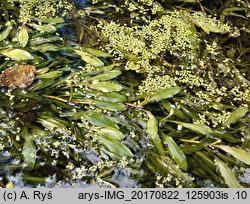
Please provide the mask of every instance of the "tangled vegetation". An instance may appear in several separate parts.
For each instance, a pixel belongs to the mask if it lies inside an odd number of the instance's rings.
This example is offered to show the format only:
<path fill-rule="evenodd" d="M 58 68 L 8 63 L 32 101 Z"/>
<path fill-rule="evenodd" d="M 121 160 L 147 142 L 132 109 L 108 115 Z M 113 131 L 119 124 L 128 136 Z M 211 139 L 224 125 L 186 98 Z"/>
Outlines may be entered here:
<path fill-rule="evenodd" d="M 249 176 L 250 172 L 249 85 L 249 53 L 250 33 L 249 23 L 250 5 L 247 0 L 234 1 L 222 0 L 218 2 L 193 0 L 164 1 L 158 0 L 94 0 L 90 1 L 32 0 L 0 0 L 0 187 L 42 186 L 51 187 L 67 187 L 95 185 L 113 187 L 250 187 Z"/>

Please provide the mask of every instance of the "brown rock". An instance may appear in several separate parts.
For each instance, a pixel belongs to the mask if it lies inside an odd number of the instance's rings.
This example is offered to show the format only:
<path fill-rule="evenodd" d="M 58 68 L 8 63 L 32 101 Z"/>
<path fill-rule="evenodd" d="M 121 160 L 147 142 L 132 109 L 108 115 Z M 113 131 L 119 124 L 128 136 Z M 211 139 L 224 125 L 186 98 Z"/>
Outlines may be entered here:
<path fill-rule="evenodd" d="M 15 65 L 13 66 L 8 68 L 4 70 L 4 71 L 0 76 L 0 82 L 5 86 L 9 88 L 15 88 L 24 89 L 31 85 L 34 79 L 36 71 L 36 69 L 34 65 Z"/>

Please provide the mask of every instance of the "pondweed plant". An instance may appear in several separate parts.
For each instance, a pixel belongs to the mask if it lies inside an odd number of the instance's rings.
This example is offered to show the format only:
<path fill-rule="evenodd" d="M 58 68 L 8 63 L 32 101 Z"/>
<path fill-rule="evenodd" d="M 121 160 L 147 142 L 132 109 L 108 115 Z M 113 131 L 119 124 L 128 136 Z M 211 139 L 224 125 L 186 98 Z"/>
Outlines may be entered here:
<path fill-rule="evenodd" d="M 96 185 L 110 187 L 249 187 L 250 183 L 248 179 L 250 161 L 249 144 L 249 78 L 245 67 L 245 56 L 250 51 L 242 49 L 239 57 L 235 57 L 239 52 L 224 47 L 234 47 L 236 41 L 246 40 L 247 31 L 236 27 L 238 18 L 244 19 L 242 25 L 249 19 L 243 14 L 235 15 L 222 7 L 221 20 L 210 11 L 214 11 L 213 4 L 186 3 L 182 0 L 177 3 L 151 0 L 121 1 L 117 4 L 112 1 L 93 1 L 84 9 L 76 10 L 68 15 L 77 20 L 73 22 L 57 15 L 47 16 L 46 11 L 37 6 L 37 13 L 30 13 L 25 20 L 21 15 L 26 6 L 32 11 L 30 4 L 20 0 L 11 2 L 20 4 L 19 17 L 1 21 L 0 40 L 0 84 L 0 187 L 41 186 L 51 187 Z M 83 27 L 82 32 L 72 38 L 72 34 L 66 30 L 77 23 Z M 40 5 L 54 5 L 54 1 L 44 1 Z M 82 41 L 83 32 L 92 33 Z M 235 34 L 235 30 L 240 30 L 240 34 Z M 6 10 L 6 14 L 14 11 Z M 232 18 L 237 20 L 227 21 Z M 231 3 L 227 1 L 230 8 Z"/>

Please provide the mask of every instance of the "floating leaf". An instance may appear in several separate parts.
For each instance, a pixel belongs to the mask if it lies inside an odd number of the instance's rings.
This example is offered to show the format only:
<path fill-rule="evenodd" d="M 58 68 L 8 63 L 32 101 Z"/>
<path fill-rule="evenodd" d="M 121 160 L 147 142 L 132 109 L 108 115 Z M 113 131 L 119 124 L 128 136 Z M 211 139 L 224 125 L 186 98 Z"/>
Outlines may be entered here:
<path fill-rule="evenodd" d="M 76 54 L 80 55 L 83 60 L 87 63 L 92 65 L 96 67 L 104 66 L 104 64 L 100 59 L 89 54 L 89 53 L 77 50 L 75 50 Z"/>
<path fill-rule="evenodd" d="M 34 144 L 34 142 L 29 133 L 27 127 L 24 127 L 23 132 L 22 131 L 23 136 L 25 139 L 24 148 L 23 146 L 22 154 L 24 158 L 25 163 L 29 166 L 32 167 L 35 165 L 36 159 L 36 148 Z"/>
<path fill-rule="evenodd" d="M 120 141 L 124 139 L 125 137 L 125 136 L 121 131 L 116 128 L 110 126 L 107 126 L 100 128 L 99 131 L 104 134 L 108 137 L 112 139 L 118 140 Z"/>
<path fill-rule="evenodd" d="M 126 106 L 122 103 L 114 103 L 110 102 L 98 101 L 93 101 L 93 105 L 97 106 L 99 108 L 106 109 L 104 110 L 117 111 L 122 111 L 126 110 Z"/>
<path fill-rule="evenodd" d="M 118 84 L 107 82 L 105 82 L 93 81 L 93 83 L 88 85 L 89 88 L 100 91 L 105 92 L 110 92 L 117 91 L 117 92 L 122 90 L 122 86 L 121 86 Z"/>
<path fill-rule="evenodd" d="M 25 47 L 27 45 L 29 38 L 28 32 L 26 26 L 21 26 L 21 27 L 18 34 L 17 38 L 19 43 L 22 47 Z"/>
<path fill-rule="evenodd" d="M 242 187 L 237 179 L 235 175 L 232 171 L 224 162 L 217 158 L 216 157 L 215 162 L 221 174 L 224 179 L 225 183 L 229 186 L 227 187 L 234 188 L 238 188 Z"/>
<path fill-rule="evenodd" d="M 107 71 L 101 74 L 99 74 L 95 76 L 90 78 L 89 80 L 98 80 L 103 81 L 110 80 L 115 78 L 121 74 L 121 71 L 119 70 L 109 70 L 111 71 Z"/>
<path fill-rule="evenodd" d="M 241 118 L 248 112 L 248 108 L 246 107 L 241 107 L 232 112 L 227 120 L 223 125 L 224 126 L 230 126 L 228 125 L 233 124 L 235 123 Z"/>
<path fill-rule="evenodd" d="M 1 54 L 8 57 L 13 59 L 14 60 L 20 61 L 21 60 L 32 60 L 33 58 L 33 57 L 29 52 L 19 49 L 7 49 L 9 50 L 4 50 L 0 52 L 0 54 Z"/>
<path fill-rule="evenodd" d="M 173 159 L 182 170 L 186 171 L 188 166 L 187 163 L 186 157 L 185 155 L 173 139 L 172 137 L 167 136 L 166 138 L 166 142 L 168 149 L 168 150 L 170 154 Z"/>
<path fill-rule="evenodd" d="M 209 126 L 202 124 L 197 124 L 187 123 L 176 121 L 170 121 L 168 122 L 172 122 L 182 126 L 195 132 L 201 134 L 205 135 L 208 134 L 212 134 L 213 132 L 213 131 Z"/>
<path fill-rule="evenodd" d="M 133 155 L 129 149 L 125 145 L 118 141 L 113 139 L 108 138 L 104 136 L 99 136 L 98 138 L 101 144 L 107 148 L 107 150 L 116 155 L 120 157 L 133 157 Z"/>
<path fill-rule="evenodd" d="M 217 145 L 215 146 L 230 154 L 234 157 L 238 159 L 246 164 L 250 165 L 250 152 L 245 151 L 245 150 L 234 147 L 232 147 L 224 145 Z"/>
<path fill-rule="evenodd" d="M 118 128 L 118 125 L 112 121 L 110 117 L 106 115 L 101 113 L 87 112 L 83 112 L 82 114 L 92 125 L 97 126 L 110 126 L 114 128 Z M 73 118 L 75 117 L 73 116 L 72 116 Z"/>
<path fill-rule="evenodd" d="M 149 111 L 144 110 L 146 111 L 144 112 L 146 112 L 149 119 L 147 124 L 147 128 L 148 136 L 152 139 L 153 143 L 160 154 L 163 155 L 165 154 L 165 149 L 164 151 L 163 145 L 158 133 L 158 123 L 156 119 L 153 114 Z"/>

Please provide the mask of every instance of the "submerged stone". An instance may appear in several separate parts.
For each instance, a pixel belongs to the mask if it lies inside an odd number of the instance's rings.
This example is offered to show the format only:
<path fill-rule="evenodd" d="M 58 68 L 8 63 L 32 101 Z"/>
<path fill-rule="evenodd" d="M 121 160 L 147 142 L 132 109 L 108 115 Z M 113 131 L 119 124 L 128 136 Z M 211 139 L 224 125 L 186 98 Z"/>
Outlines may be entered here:
<path fill-rule="evenodd" d="M 13 66 L 8 68 L 4 70 L 4 71 L 0 76 L 0 83 L 9 88 L 14 88 L 25 89 L 32 84 L 33 81 L 35 76 L 36 70 L 36 69 L 34 65 L 15 65 Z"/>

